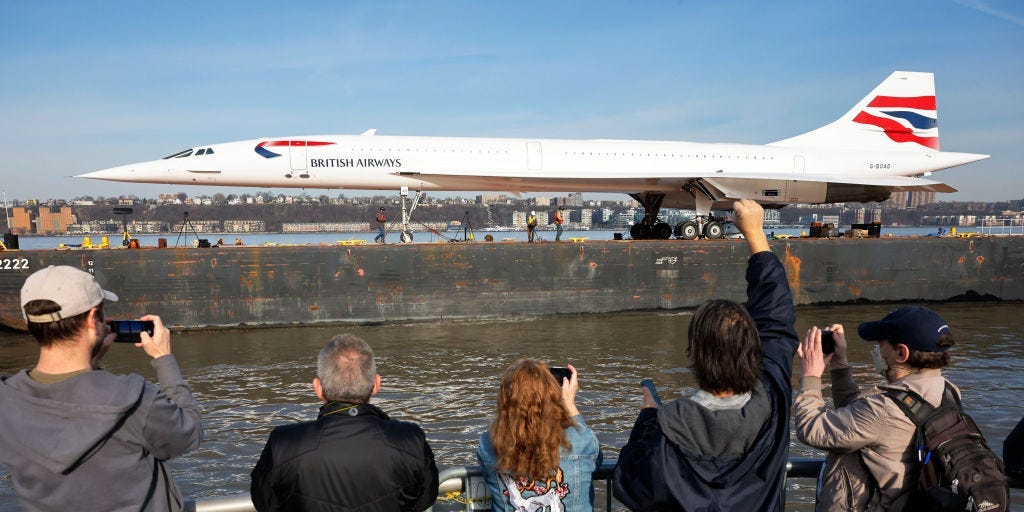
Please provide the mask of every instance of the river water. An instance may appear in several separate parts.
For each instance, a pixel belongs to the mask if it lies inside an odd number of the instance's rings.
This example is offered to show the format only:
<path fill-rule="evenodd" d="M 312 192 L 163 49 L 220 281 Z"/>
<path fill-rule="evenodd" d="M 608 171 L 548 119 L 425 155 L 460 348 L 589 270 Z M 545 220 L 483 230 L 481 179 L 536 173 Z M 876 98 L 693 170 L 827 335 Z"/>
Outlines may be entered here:
<path fill-rule="evenodd" d="M 695 385 L 685 354 L 686 330 L 693 311 L 671 311 L 525 319 L 513 321 L 418 323 L 371 326 L 324 326 L 176 333 L 172 337 L 173 349 L 203 408 L 205 439 L 200 449 L 168 463 L 186 497 L 201 498 L 247 492 L 251 470 L 272 426 L 315 418 L 318 404 L 311 386 L 317 352 L 332 335 L 347 331 L 366 339 L 376 352 L 384 386 L 373 402 L 396 418 L 422 424 L 440 467 L 475 464 L 476 441 L 491 417 L 502 371 L 520 356 L 536 357 L 556 365 L 574 364 L 580 372 L 579 408 L 599 438 L 606 458 L 617 458 L 639 409 L 639 380 L 653 377 L 664 400 L 692 392 Z M 963 390 L 965 408 L 978 422 L 994 450 L 1001 455 L 1003 440 L 1024 413 L 1024 303 L 951 303 L 931 305 L 948 320 L 958 341 L 953 364 L 945 374 Z M 856 339 L 856 323 L 884 316 L 893 305 L 844 305 L 798 308 L 797 332 L 802 334 L 811 324 L 844 323 L 850 333 L 851 357 L 859 383 L 875 383 L 869 352 L 872 345 Z M 0 373 L 8 374 L 33 365 L 38 352 L 34 341 L 24 334 L 0 333 Z M 116 345 L 109 351 L 103 366 L 116 373 L 138 372 L 154 380 L 146 355 L 132 346 Z M 788 510 L 812 510 L 814 482 L 808 478 L 787 481 Z M 0 511 L 18 510 L 9 474 L 0 466 Z M 793 437 L 792 457 L 823 457 L 821 453 L 802 445 Z M 1014 490 L 1014 501 L 1024 504 L 1024 491 Z M 798 385 L 799 364 L 793 382 Z"/>

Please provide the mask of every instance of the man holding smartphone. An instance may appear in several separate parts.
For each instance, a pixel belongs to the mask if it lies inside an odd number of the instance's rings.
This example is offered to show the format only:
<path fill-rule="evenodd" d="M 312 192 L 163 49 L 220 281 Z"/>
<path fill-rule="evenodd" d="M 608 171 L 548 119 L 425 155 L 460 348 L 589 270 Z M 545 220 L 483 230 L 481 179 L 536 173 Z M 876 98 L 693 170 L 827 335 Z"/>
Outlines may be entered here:
<path fill-rule="evenodd" d="M 103 302 L 119 300 L 116 295 L 103 289 L 92 275 L 70 266 L 51 266 L 29 275 L 21 291 L 21 303 L 29 330 L 41 347 L 36 367 L 0 379 L 0 460 L 12 471 L 14 491 L 25 510 L 119 510 L 178 511 L 184 506 L 182 496 L 163 462 L 199 447 L 202 434 L 199 409 L 171 351 L 170 334 L 158 316 L 146 315 L 141 320 L 153 322 L 153 334 L 142 332 L 136 345 L 150 356 L 160 384 L 158 388 L 137 374 L 116 375 L 99 368 L 100 361 L 115 338 L 104 319 Z"/>
<path fill-rule="evenodd" d="M 687 354 L 699 388 L 693 395 L 659 405 L 648 384 L 642 387 L 643 405 L 626 445 L 622 450 L 613 476 L 614 496 L 633 510 L 715 510 L 780 511 L 784 510 L 785 466 L 788 459 L 792 361 L 798 345 L 792 296 L 781 261 L 772 253 L 763 230 L 763 209 L 751 199 L 735 202 L 736 224 L 746 239 L 750 252 L 746 271 L 747 305 L 728 300 L 710 300 L 696 311 L 689 326 Z"/>

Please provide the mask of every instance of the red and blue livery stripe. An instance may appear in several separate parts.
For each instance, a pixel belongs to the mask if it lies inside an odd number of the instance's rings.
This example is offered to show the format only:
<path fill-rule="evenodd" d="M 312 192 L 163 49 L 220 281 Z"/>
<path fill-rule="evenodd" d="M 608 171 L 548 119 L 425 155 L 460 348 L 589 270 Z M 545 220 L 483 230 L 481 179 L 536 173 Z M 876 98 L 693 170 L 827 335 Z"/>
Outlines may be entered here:
<path fill-rule="evenodd" d="M 315 141 L 295 140 L 279 140 L 275 141 L 267 141 L 259 143 L 255 146 L 254 151 L 265 158 L 274 158 L 282 155 L 266 149 L 266 147 L 278 147 L 282 146 L 291 147 L 307 147 L 333 145 L 334 142 Z"/>
<path fill-rule="evenodd" d="M 936 150 L 940 149 L 938 136 L 928 136 L 918 135 L 915 131 L 923 131 L 937 128 L 936 104 L 935 96 L 902 97 L 888 96 L 876 96 L 866 107 L 876 109 L 877 115 L 862 110 L 852 121 L 881 128 L 890 139 L 898 143 L 911 142 Z M 930 111 L 931 116 L 926 112 L 922 113 L 918 111 Z"/>

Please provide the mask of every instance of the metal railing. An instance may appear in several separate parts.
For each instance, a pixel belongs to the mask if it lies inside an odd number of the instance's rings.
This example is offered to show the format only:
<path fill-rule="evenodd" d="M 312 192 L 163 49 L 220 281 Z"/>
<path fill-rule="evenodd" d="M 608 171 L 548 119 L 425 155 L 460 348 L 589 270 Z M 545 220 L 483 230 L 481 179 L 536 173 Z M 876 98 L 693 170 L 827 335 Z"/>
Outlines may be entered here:
<path fill-rule="evenodd" d="M 439 498 L 457 493 L 466 496 L 457 500 L 463 504 L 466 511 L 485 510 L 489 509 L 490 495 L 483 480 L 483 471 L 481 466 L 454 466 L 442 470 L 439 475 Z M 226 497 L 208 498 L 197 500 L 187 500 L 185 508 L 185 512 L 254 512 L 255 508 L 248 494 L 239 494 Z M 793 458 L 787 462 L 787 478 L 816 478 L 824 461 L 820 459 L 811 459 Z M 606 494 L 605 510 L 611 510 L 612 505 L 611 480 L 613 471 L 617 461 L 613 459 L 605 461 L 593 474 L 593 481 L 605 481 L 609 490 Z M 473 508 L 486 502 L 487 506 L 480 508 Z"/>
<path fill-rule="evenodd" d="M 439 499 L 456 494 L 466 495 L 455 500 L 464 505 L 463 511 L 489 510 L 490 506 L 490 496 L 483 480 L 483 472 L 481 466 L 454 466 L 442 470 L 439 475 Z M 248 494 L 239 494 L 225 497 L 207 498 L 196 500 L 187 500 L 184 508 L 185 512 L 255 512 L 255 508 Z M 786 478 L 817 478 L 824 461 L 823 459 L 793 458 L 786 463 Z M 605 494 L 605 510 L 611 510 L 613 501 L 611 479 L 617 461 L 613 459 L 605 461 L 593 474 L 593 481 L 605 481 L 608 490 Z M 1014 489 L 1024 489 L 1024 480 L 1011 478 L 1007 475 L 1009 486 Z"/>

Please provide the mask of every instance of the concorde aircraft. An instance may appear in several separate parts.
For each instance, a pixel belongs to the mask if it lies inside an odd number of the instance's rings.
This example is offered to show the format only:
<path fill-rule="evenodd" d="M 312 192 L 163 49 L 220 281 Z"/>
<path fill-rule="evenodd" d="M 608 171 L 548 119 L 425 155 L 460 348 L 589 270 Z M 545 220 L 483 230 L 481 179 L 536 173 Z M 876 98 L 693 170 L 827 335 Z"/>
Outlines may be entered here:
<path fill-rule="evenodd" d="M 632 140 L 576 140 L 395 136 L 377 136 L 374 129 L 357 135 L 290 136 L 197 146 L 161 159 L 100 170 L 77 177 L 133 182 L 206 185 L 379 190 L 549 192 L 571 191 L 628 193 L 645 208 L 645 219 L 631 228 L 632 238 L 721 238 L 723 229 L 710 210 L 728 210 L 735 199 L 750 198 L 771 209 L 791 203 L 882 202 L 894 191 L 956 192 L 944 183 L 923 178 L 936 171 L 985 159 L 988 155 L 939 151 L 934 77 L 932 73 L 896 71 L 838 120 L 801 135 L 764 145 Z M 657 218 L 661 207 L 696 209 L 697 219 L 671 226 Z"/>

